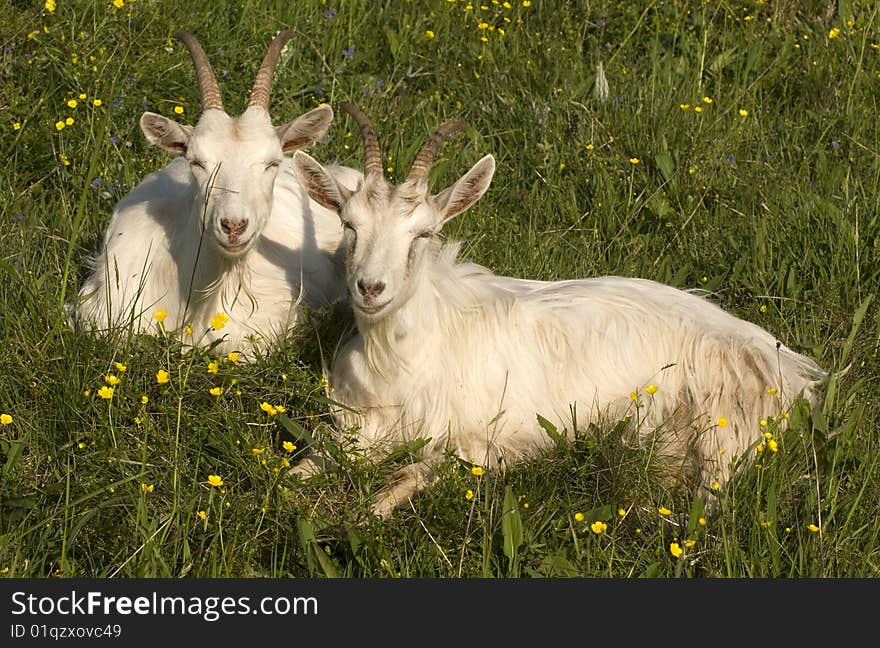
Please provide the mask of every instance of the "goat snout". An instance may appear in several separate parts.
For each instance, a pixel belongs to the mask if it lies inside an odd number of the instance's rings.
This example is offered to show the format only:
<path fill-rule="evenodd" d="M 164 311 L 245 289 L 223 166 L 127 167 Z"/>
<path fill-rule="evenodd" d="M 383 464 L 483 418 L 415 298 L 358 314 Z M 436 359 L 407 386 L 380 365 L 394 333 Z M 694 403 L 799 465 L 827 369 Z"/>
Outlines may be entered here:
<path fill-rule="evenodd" d="M 226 218 L 222 218 L 220 222 L 221 228 L 228 237 L 231 242 L 235 241 L 246 229 L 248 225 L 248 220 L 246 219 L 235 220 Z"/>
<path fill-rule="evenodd" d="M 385 282 L 377 281 L 369 282 L 359 278 L 356 283 L 359 293 L 367 300 L 372 300 L 382 294 L 386 286 Z"/>

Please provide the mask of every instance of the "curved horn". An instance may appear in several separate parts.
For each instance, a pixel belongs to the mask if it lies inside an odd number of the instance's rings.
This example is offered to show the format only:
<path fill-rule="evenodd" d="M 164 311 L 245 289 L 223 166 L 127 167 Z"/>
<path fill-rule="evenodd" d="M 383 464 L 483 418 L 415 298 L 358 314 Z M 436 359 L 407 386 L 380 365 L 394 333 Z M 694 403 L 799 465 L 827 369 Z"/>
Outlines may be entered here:
<path fill-rule="evenodd" d="M 248 104 L 248 106 L 259 106 L 269 110 L 269 98 L 274 74 L 283 46 L 294 35 L 292 30 L 285 30 L 278 33 L 270 44 L 257 73 Z"/>
<path fill-rule="evenodd" d="M 379 145 L 375 132 L 369 120 L 357 106 L 348 102 L 341 102 L 340 107 L 357 121 L 364 142 L 365 160 L 365 176 L 373 176 L 384 177 L 383 174 L 381 156 Z"/>
<path fill-rule="evenodd" d="M 215 109 L 223 110 L 222 98 L 215 74 L 202 47 L 193 35 L 187 31 L 178 30 L 174 32 L 173 36 L 184 43 L 188 49 L 195 67 L 200 90 L 202 110 Z"/>
<path fill-rule="evenodd" d="M 434 157 L 440 146 L 444 138 L 456 132 L 464 129 L 468 127 L 468 122 L 462 119 L 442 125 L 438 128 L 430 139 L 423 145 L 416 158 L 405 181 L 416 182 L 420 182 L 425 180 L 432 165 Z"/>

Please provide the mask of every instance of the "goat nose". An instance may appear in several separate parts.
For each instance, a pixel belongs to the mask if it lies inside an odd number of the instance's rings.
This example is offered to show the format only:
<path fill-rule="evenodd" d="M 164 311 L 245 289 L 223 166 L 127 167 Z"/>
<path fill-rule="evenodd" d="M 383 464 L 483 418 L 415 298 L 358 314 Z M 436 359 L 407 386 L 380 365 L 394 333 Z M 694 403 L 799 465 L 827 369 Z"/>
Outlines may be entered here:
<path fill-rule="evenodd" d="M 359 278 L 356 283 L 359 292 L 366 298 L 373 299 L 381 294 L 385 288 L 385 283 L 380 281 L 372 282 L 366 282 Z"/>
<path fill-rule="evenodd" d="M 222 229 L 231 239 L 235 239 L 243 233 L 247 227 L 248 223 L 248 219 L 235 220 L 224 218 L 219 221 Z"/>

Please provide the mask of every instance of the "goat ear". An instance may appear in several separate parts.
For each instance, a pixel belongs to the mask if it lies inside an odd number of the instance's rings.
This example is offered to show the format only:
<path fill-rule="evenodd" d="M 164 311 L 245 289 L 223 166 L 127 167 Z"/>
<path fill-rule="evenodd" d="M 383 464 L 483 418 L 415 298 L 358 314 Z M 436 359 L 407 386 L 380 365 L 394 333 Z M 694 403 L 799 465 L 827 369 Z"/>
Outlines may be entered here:
<path fill-rule="evenodd" d="M 327 208 L 340 213 L 343 206 L 350 197 L 351 192 L 339 183 L 314 159 L 302 151 L 296 151 L 292 159 L 293 168 L 312 200 Z"/>
<path fill-rule="evenodd" d="M 166 117 L 150 112 L 144 112 L 140 120 L 140 127 L 145 136 L 151 144 L 158 146 L 170 152 L 185 154 L 192 131 L 192 126 L 182 125 Z"/>
<path fill-rule="evenodd" d="M 291 152 L 302 148 L 321 138 L 325 135 L 334 116 L 333 112 L 329 105 L 322 105 L 304 114 L 292 121 L 284 125 L 276 127 L 276 132 L 281 143 L 283 152 Z"/>
<path fill-rule="evenodd" d="M 495 169 L 494 157 L 490 154 L 480 160 L 463 176 L 454 184 L 430 199 L 441 215 L 440 225 L 444 223 L 463 212 L 480 199 L 490 185 Z"/>

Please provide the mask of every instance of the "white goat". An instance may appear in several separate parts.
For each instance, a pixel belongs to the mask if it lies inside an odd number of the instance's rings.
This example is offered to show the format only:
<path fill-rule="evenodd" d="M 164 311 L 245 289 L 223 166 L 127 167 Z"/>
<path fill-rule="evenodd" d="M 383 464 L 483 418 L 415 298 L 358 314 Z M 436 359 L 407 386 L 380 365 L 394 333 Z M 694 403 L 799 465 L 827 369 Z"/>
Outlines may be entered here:
<path fill-rule="evenodd" d="M 313 199 L 338 213 L 345 229 L 347 281 L 359 333 L 338 350 L 331 372 L 332 397 L 347 408 L 333 412 L 340 427 L 359 426 L 359 441 L 370 458 L 381 458 L 396 445 L 419 438 L 431 440 L 420 450 L 422 461 L 404 468 L 374 502 L 372 511 L 383 518 L 431 481 L 434 468 L 448 450 L 474 463 L 490 466 L 520 460 L 553 443 L 536 418 L 541 414 L 561 429 L 571 427 L 573 410 L 580 425 L 629 417 L 642 442 L 654 441 L 663 455 L 675 460 L 674 472 L 687 475 L 686 458 L 695 460 L 695 476 L 702 485 L 723 484 L 731 475 L 731 463 L 762 436 L 761 418 L 781 415 L 799 393 L 814 405 L 822 402 L 827 375 L 814 361 L 785 347 L 765 330 L 731 315 L 697 295 L 648 280 L 618 277 L 546 282 L 501 277 L 476 264 L 457 262 L 458 243 L 442 244 L 434 237 L 443 224 L 475 203 L 488 188 L 496 164 L 489 154 L 450 187 L 436 195 L 428 194 L 427 173 L 442 138 L 465 124 L 442 126 L 422 148 L 405 182 L 393 187 L 383 177 L 378 143 L 368 120 L 355 106 L 342 105 L 359 123 L 365 144 L 365 180 L 352 192 L 307 155 L 297 151 L 292 162 Z M 305 477 L 321 468 L 318 459 L 308 458 L 292 469 Z"/>
<path fill-rule="evenodd" d="M 224 111 L 219 86 L 202 47 L 189 32 L 174 32 L 190 51 L 200 85 L 202 114 L 195 128 L 146 111 L 139 122 L 148 141 L 168 151 L 184 154 L 159 171 L 150 174 L 117 204 L 105 235 L 103 249 L 91 263 L 91 272 L 81 289 L 75 317 L 86 328 L 97 330 L 129 324 L 137 331 L 157 330 L 153 315 L 158 309 L 167 312 L 164 326 L 171 330 L 189 325 L 184 343 L 206 343 L 222 338 L 216 352 L 241 351 L 246 359 L 251 353 L 249 341 L 262 350 L 296 321 L 299 302 L 316 309 L 345 296 L 345 286 L 341 260 L 337 252 L 343 232 L 336 217 L 308 199 L 283 153 L 301 149 L 324 135 L 334 115 L 330 106 L 321 106 L 282 126 L 273 127 L 268 111 L 272 79 L 282 48 L 293 32 L 283 31 L 273 38 L 259 70 L 244 114 L 233 118 Z M 354 186 L 362 175 L 353 169 L 332 167 L 337 180 Z M 229 318 L 222 330 L 211 327 L 211 320 L 220 312 Z"/>

